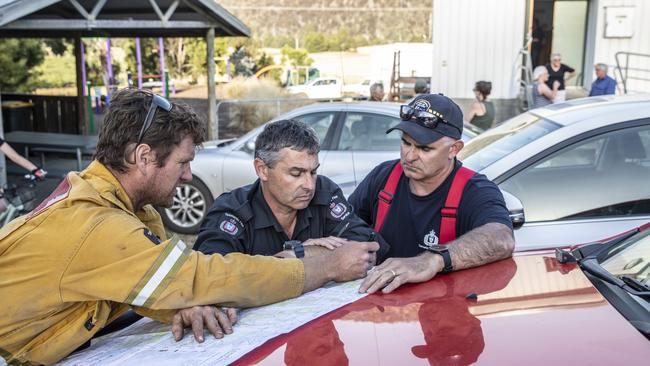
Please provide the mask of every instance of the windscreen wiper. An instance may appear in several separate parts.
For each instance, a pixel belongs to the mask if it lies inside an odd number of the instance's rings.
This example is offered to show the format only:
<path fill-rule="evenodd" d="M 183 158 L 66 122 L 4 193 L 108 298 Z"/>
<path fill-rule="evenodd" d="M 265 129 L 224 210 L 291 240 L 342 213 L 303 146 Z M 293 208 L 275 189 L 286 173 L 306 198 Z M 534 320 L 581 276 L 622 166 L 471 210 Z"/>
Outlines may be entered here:
<path fill-rule="evenodd" d="M 604 281 L 614 285 L 624 290 L 633 295 L 641 297 L 650 300 L 650 291 L 648 287 L 641 283 L 637 284 L 637 280 L 627 276 L 622 276 L 620 278 L 612 274 L 603 268 L 598 262 L 596 258 L 585 258 L 578 262 L 581 268 L 586 272 Z"/>
<path fill-rule="evenodd" d="M 650 287 L 641 281 L 631 276 L 625 275 L 618 277 L 629 286 L 634 288 L 639 291 L 650 291 Z"/>

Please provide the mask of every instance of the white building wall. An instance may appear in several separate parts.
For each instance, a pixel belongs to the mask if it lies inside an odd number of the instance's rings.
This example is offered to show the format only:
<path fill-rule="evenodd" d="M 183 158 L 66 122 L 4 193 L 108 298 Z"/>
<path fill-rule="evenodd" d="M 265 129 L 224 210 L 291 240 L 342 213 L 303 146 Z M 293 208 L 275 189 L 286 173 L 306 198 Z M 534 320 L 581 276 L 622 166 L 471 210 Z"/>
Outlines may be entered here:
<path fill-rule="evenodd" d="M 593 51 L 593 63 L 607 63 L 610 67 L 610 76 L 620 79 L 614 69 L 616 65 L 615 54 L 620 51 L 641 53 L 650 55 L 650 1 L 646 0 L 600 0 L 592 2 L 592 6 L 597 6 L 597 16 L 595 30 L 595 47 Z M 606 8 L 612 6 L 629 6 L 634 7 L 632 23 L 634 30 L 632 38 L 605 38 Z M 628 92 L 650 92 L 650 82 L 628 80 Z M 644 58 L 630 58 L 630 67 L 650 70 L 650 57 Z M 593 65 L 586 65 L 584 69 L 591 68 L 591 72 L 584 75 L 591 75 L 591 78 L 585 78 L 585 87 L 590 85 L 589 80 L 595 80 Z M 650 79 L 650 72 L 630 71 L 630 75 L 634 75 Z M 619 85 L 619 94 L 623 87 Z"/>
<path fill-rule="evenodd" d="M 433 21 L 433 57 L 432 92 L 441 92 L 453 98 L 474 98 L 472 90 L 475 82 L 479 80 L 487 80 L 492 82 L 492 98 L 515 98 L 518 90 L 516 86 L 516 74 L 513 70 L 517 65 L 517 55 L 524 43 L 526 2 L 522 0 L 434 0 Z"/>

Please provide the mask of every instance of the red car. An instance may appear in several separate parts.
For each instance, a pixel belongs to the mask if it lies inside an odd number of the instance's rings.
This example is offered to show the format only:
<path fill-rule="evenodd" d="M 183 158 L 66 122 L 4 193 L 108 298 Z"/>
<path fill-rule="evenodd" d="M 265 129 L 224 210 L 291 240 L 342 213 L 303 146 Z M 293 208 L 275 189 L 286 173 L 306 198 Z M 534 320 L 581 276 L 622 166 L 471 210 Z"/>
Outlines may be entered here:
<path fill-rule="evenodd" d="M 409 365 L 413 364 L 454 365 L 482 364 L 487 365 L 645 365 L 650 363 L 650 244 L 650 223 L 640 228 L 604 242 L 588 245 L 566 252 L 543 251 L 518 253 L 513 258 L 477 268 L 441 275 L 426 283 L 405 286 L 389 295 L 370 295 L 319 318 L 287 334 L 274 338 L 237 361 L 236 365 L 258 364 L 319 365 Z"/>

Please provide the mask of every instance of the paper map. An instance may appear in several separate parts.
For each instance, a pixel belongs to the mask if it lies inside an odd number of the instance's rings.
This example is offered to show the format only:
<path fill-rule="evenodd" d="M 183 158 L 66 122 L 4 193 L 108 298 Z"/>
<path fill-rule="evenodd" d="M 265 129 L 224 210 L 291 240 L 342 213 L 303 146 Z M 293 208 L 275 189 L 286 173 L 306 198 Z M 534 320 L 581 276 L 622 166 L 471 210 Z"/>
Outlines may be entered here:
<path fill-rule="evenodd" d="M 337 284 L 331 284 L 296 298 L 261 307 L 244 310 L 240 314 L 238 323 L 233 327 L 233 333 L 221 339 L 215 339 L 206 330 L 205 341 L 201 344 L 195 341 L 190 330 L 186 330 L 183 340 L 176 342 L 171 334 L 170 326 L 145 318 L 122 330 L 93 340 L 90 348 L 74 354 L 61 361 L 58 365 L 119 365 L 132 364 L 145 365 L 149 364 L 162 365 L 226 365 L 233 362 L 270 339 L 294 329 L 320 316 L 365 296 L 357 292 L 362 280 Z"/>

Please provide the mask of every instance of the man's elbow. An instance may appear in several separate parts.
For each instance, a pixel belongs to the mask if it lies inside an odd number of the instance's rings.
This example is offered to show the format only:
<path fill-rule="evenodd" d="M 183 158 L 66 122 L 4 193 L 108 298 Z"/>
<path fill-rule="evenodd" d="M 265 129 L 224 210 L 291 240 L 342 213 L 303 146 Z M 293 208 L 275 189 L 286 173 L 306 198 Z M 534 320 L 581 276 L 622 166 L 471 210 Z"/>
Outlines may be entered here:
<path fill-rule="evenodd" d="M 499 223 L 495 223 L 496 229 L 495 238 L 498 238 L 498 249 L 501 255 L 500 254 L 501 259 L 511 257 L 514 251 L 515 245 L 514 235 L 513 231 L 509 226 Z"/>
<path fill-rule="evenodd" d="M 514 233 L 513 233 L 512 229 L 504 225 L 502 229 L 504 233 L 502 242 L 503 244 L 503 250 L 504 256 L 502 257 L 506 258 L 511 257 L 514 251 L 515 247 Z"/>

